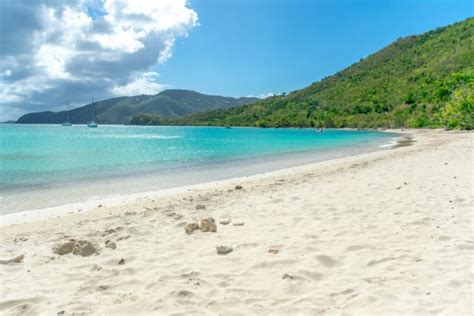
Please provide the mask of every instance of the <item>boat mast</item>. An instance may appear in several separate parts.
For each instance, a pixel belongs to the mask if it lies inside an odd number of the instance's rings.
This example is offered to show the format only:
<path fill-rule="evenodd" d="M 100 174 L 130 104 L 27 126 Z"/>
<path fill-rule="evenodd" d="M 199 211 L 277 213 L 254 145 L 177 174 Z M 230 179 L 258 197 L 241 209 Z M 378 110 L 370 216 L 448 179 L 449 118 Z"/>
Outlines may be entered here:
<path fill-rule="evenodd" d="M 94 113 L 93 120 L 95 122 L 97 121 L 97 117 L 96 108 L 94 102 L 95 104 L 94 99 L 94 97 L 92 97 L 92 104 Z"/>

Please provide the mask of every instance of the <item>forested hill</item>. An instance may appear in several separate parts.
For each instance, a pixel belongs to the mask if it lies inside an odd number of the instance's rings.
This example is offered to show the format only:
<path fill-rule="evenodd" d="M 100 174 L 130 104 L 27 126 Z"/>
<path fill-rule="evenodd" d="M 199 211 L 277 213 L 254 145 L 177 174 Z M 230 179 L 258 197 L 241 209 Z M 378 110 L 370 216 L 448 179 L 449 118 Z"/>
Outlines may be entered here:
<path fill-rule="evenodd" d="M 48 123 L 57 124 L 68 121 L 74 124 L 83 124 L 94 119 L 103 124 L 127 124 L 133 116 L 138 113 L 144 113 L 156 115 L 167 118 L 177 117 L 199 112 L 217 109 L 226 109 L 254 102 L 259 99 L 245 97 L 237 98 L 207 95 L 189 90 L 166 90 L 154 95 L 142 95 L 127 97 L 119 97 L 96 102 L 69 111 L 55 112 L 50 111 L 27 114 L 18 119 L 17 123 Z"/>
<path fill-rule="evenodd" d="M 300 90 L 288 94 L 268 98 L 255 103 L 227 110 L 217 110 L 172 120 L 154 119 L 160 124 L 210 125 L 233 125 L 270 127 L 309 126 L 332 127 L 354 127 L 358 128 L 379 127 L 429 127 L 474 128 L 473 110 L 474 104 L 474 17 L 469 19 L 419 35 L 399 39 L 390 45 L 342 71 Z M 148 121 L 142 117 L 142 122 Z M 148 122 L 154 121 L 149 117 Z"/>

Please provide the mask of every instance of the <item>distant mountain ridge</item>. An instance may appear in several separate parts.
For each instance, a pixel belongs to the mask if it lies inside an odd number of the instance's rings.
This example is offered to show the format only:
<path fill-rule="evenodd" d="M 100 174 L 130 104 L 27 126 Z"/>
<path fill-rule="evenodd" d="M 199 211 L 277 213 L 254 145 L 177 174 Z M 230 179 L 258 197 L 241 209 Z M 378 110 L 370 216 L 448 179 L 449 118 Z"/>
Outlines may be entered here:
<path fill-rule="evenodd" d="M 133 116 L 139 113 L 155 115 L 165 118 L 176 118 L 199 112 L 221 109 L 227 109 L 248 104 L 257 101 L 259 98 L 247 97 L 235 98 L 202 94 L 191 90 L 172 89 L 163 91 L 155 95 L 142 95 L 126 97 L 118 97 L 95 102 L 90 104 L 67 111 L 55 112 L 49 111 L 32 113 L 26 114 L 19 118 L 15 123 L 33 124 L 37 123 L 52 124 L 58 124 L 68 121 L 74 124 L 84 124 L 94 119 L 94 112 L 98 113 L 96 121 L 100 124 L 128 124 Z"/>

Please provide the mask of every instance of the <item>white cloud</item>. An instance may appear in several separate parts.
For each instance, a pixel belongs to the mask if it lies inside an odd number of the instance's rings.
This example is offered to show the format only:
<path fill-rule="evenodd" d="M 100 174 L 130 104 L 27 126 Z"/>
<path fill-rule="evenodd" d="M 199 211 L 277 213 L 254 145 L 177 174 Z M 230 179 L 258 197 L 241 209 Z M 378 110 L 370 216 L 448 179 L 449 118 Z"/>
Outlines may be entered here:
<path fill-rule="evenodd" d="M 130 82 L 125 85 L 120 86 L 116 86 L 111 90 L 117 95 L 122 95 L 127 96 L 143 94 L 155 94 L 156 91 L 163 90 L 167 86 L 162 84 L 157 83 L 155 79 L 158 77 L 158 73 L 154 72 L 148 72 L 144 73 L 138 73 L 134 79 Z"/>
<path fill-rule="evenodd" d="M 156 82 L 157 74 L 153 69 L 171 57 L 174 44 L 177 37 L 186 36 L 189 31 L 198 24 L 197 13 L 187 6 L 187 0 L 72 0 L 68 1 L 52 0 L 1 0 L 0 5 L 0 27 L 2 40 L 0 44 L 0 106 L 11 109 L 13 114 L 62 107 L 66 104 L 75 104 L 89 101 L 92 93 L 98 99 L 118 95 L 153 94 L 167 86 Z M 9 118 L 2 110 L 0 120 Z"/>
<path fill-rule="evenodd" d="M 268 92 L 270 93 L 262 93 L 256 96 L 254 95 L 249 95 L 246 97 L 255 97 L 260 99 L 264 99 L 269 97 L 276 96 L 274 95 L 276 94 Z"/>
<path fill-rule="evenodd" d="M 275 93 L 271 93 L 269 92 L 267 93 L 263 93 L 257 96 L 258 98 L 263 99 L 270 97 L 275 96 Z"/>
<path fill-rule="evenodd" d="M 1 77 L 2 76 L 8 77 L 11 76 L 12 72 L 10 69 L 7 69 L 1 73 Z"/>
<path fill-rule="evenodd" d="M 55 45 L 42 45 L 36 55 L 34 59 L 35 66 L 41 69 L 42 74 L 46 76 L 46 78 L 57 79 L 72 79 L 69 73 L 65 70 L 65 66 L 68 60 L 73 57 L 74 53 L 65 48 L 61 46 Z"/>

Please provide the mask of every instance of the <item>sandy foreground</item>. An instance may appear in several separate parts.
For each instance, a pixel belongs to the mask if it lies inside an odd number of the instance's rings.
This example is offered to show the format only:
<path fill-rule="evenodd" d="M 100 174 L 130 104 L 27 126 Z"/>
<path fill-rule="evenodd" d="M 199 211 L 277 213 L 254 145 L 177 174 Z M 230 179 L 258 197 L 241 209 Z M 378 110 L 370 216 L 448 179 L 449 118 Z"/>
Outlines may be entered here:
<path fill-rule="evenodd" d="M 206 314 L 239 315 L 259 314 L 274 315 L 424 315 L 428 314 L 473 315 L 474 196 L 473 133 L 434 131 L 410 131 L 414 145 L 318 163 L 245 178 L 199 185 L 166 193 L 152 193 L 96 203 L 77 212 L 77 205 L 62 207 L 74 213 L 12 225 L 6 220 L 2 221 L 0 249 L 0 314 L 120 314 L 197 315 Z M 52 247 L 72 239 L 90 241 L 99 253 L 88 256 L 53 253 Z M 213 216 L 218 231 L 185 233 L 185 224 Z M 233 251 L 225 255 L 216 254 L 216 245 L 231 246 Z M 24 255 L 22 262 L 5 262 L 19 255 Z M 107 239 L 115 243 L 116 249 L 105 247 Z M 229 218 L 231 223 L 224 225 L 218 222 Z"/>

